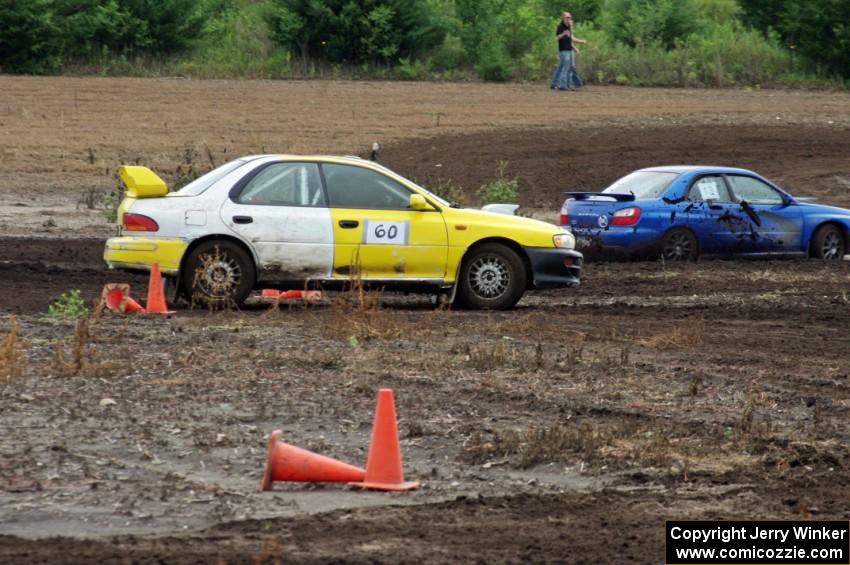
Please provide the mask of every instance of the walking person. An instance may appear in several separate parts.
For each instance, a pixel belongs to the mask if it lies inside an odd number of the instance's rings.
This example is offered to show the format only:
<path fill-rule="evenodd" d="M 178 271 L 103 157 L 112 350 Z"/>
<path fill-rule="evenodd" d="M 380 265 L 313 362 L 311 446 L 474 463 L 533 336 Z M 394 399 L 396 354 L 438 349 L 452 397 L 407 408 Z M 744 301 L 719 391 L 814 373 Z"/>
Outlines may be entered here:
<path fill-rule="evenodd" d="M 577 54 L 578 51 L 574 44 L 584 44 L 587 42 L 574 36 L 572 32 L 572 18 L 571 13 L 565 11 L 562 15 L 562 20 L 559 24 L 556 30 L 556 36 L 558 40 L 559 52 L 559 61 L 554 73 L 550 82 L 550 88 L 564 91 L 573 89 L 574 75 L 575 71 L 574 50 Z"/>

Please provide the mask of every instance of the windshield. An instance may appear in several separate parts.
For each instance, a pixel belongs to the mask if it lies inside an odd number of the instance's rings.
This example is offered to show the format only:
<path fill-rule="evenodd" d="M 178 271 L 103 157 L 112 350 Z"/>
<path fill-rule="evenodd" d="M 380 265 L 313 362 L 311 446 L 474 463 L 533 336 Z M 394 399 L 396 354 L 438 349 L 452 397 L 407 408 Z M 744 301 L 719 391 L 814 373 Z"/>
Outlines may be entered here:
<path fill-rule="evenodd" d="M 248 162 L 244 160 L 236 160 L 227 163 L 203 175 L 176 191 L 176 194 L 187 196 L 194 196 L 202 193 L 214 183 L 232 171 Z"/>
<path fill-rule="evenodd" d="M 623 177 L 605 189 L 602 193 L 627 194 L 633 194 L 636 199 L 649 199 L 658 198 L 678 175 L 678 173 L 670 172 L 648 171 L 637 171 Z"/>

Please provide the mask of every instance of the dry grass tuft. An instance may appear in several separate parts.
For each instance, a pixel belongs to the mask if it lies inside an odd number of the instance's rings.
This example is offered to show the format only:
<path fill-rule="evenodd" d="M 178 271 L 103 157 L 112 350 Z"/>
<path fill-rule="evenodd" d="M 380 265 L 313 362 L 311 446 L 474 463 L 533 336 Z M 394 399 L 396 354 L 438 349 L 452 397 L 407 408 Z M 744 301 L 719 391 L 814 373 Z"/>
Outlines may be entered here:
<path fill-rule="evenodd" d="M 721 451 L 726 462 L 718 465 L 718 450 L 712 446 L 706 446 L 699 436 L 674 437 L 667 431 L 659 430 L 650 422 L 642 422 L 629 419 L 619 419 L 607 422 L 585 421 L 542 427 L 532 427 L 524 431 L 510 430 L 495 431 L 490 437 L 473 436 L 465 455 L 473 462 L 480 463 L 500 457 L 510 457 L 512 465 L 519 468 L 528 468 L 541 463 L 582 461 L 599 464 L 637 464 L 665 469 L 687 478 L 688 472 L 722 473 L 732 469 L 753 465 L 754 458 L 750 456 L 738 456 L 733 452 Z"/>
<path fill-rule="evenodd" d="M 705 328 L 704 320 L 698 320 L 677 326 L 668 331 L 659 333 L 644 339 L 638 340 L 638 344 L 646 347 L 655 348 L 682 347 L 695 347 L 702 344 Z"/>
<path fill-rule="evenodd" d="M 25 356 L 18 340 L 19 324 L 15 316 L 11 316 L 10 320 L 9 329 L 0 346 L 0 381 L 10 381 L 14 379 L 18 379 L 23 376 L 25 368 Z"/>
<path fill-rule="evenodd" d="M 583 342 L 573 348 L 564 346 L 560 347 L 546 347 L 543 342 L 538 342 L 532 345 L 516 343 L 512 340 L 504 339 L 495 343 L 491 342 L 476 345 L 466 344 L 461 353 L 469 366 L 478 371 L 493 371 L 511 369 L 517 369 L 525 372 L 546 371 L 559 371 L 571 373 L 589 364 L 583 359 L 584 351 Z"/>
<path fill-rule="evenodd" d="M 529 468 L 539 463 L 553 461 L 564 461 L 571 457 L 591 460 L 596 459 L 598 451 L 613 440 L 613 431 L 585 422 L 567 425 L 557 425 L 550 427 L 533 427 L 523 432 L 512 430 L 496 431 L 490 439 L 484 440 L 480 437 L 473 439 L 472 445 L 467 452 L 473 462 L 482 462 L 493 457 L 520 455 L 516 467 Z"/>
<path fill-rule="evenodd" d="M 81 375 L 99 377 L 111 375 L 119 367 L 117 363 L 105 361 L 98 361 L 90 330 L 90 318 L 82 317 L 76 321 L 70 351 L 66 351 L 63 341 L 58 341 L 51 369 L 59 376 L 70 376 Z"/>
<path fill-rule="evenodd" d="M 414 329 L 414 324 L 406 321 L 401 317 L 386 309 L 382 306 L 383 290 L 368 290 L 358 275 L 359 271 L 356 267 L 352 267 L 353 276 L 344 291 L 335 296 L 330 303 L 331 320 L 328 328 L 333 335 L 343 339 L 356 340 L 364 338 L 385 338 L 403 335 Z"/>

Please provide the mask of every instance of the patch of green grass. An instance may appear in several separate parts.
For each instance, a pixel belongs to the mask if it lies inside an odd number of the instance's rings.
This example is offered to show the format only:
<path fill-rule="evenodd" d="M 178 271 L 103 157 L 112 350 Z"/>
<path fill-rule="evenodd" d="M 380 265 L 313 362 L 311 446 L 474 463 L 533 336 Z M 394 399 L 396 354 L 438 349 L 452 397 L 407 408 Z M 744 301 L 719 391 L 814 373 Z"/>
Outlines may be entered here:
<path fill-rule="evenodd" d="M 477 193 L 483 204 L 500 203 L 517 203 L 518 197 L 518 181 L 517 176 L 511 179 L 504 176 L 508 161 L 500 161 L 497 167 L 497 179 L 481 186 Z"/>
<path fill-rule="evenodd" d="M 52 317 L 62 317 L 75 319 L 87 315 L 89 310 L 85 301 L 81 296 L 81 291 L 78 289 L 73 289 L 60 295 L 61 296 L 48 306 L 48 315 Z"/>

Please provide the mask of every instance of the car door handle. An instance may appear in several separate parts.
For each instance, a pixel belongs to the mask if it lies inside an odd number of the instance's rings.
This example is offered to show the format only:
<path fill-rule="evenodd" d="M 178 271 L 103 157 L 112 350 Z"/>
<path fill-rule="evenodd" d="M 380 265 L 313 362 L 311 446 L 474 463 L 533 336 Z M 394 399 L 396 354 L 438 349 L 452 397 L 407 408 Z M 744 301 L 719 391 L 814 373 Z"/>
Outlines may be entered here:
<path fill-rule="evenodd" d="M 359 224 L 359 221 L 355 220 L 340 220 L 339 225 L 341 228 L 348 229 L 356 228 Z"/>
<path fill-rule="evenodd" d="M 253 218 L 249 216 L 235 216 L 232 218 L 234 223 L 239 224 L 248 224 L 253 222 Z"/>

